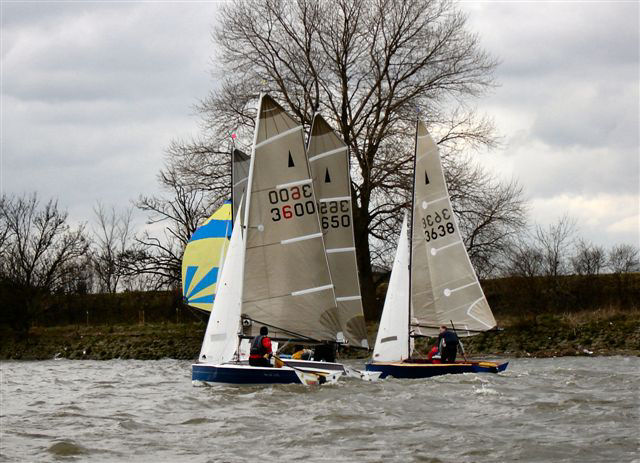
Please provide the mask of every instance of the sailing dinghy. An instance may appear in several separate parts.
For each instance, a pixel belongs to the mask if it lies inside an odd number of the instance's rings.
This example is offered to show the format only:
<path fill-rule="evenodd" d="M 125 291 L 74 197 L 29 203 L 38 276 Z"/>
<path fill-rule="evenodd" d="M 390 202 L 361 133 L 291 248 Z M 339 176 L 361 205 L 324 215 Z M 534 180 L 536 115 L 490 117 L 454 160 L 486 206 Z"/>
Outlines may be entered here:
<path fill-rule="evenodd" d="M 244 363 L 240 357 L 240 341 L 257 335 L 261 326 L 269 326 L 271 339 L 313 343 L 331 343 L 344 342 L 347 330 L 339 313 L 326 255 L 311 174 L 305 152 L 302 126 L 298 124 L 269 96 L 265 95 L 260 98 L 243 208 L 236 219 L 232 235 L 198 362 L 192 365 L 192 380 L 196 383 L 296 383 L 309 384 L 309 372 L 320 383 L 334 383 L 345 370 L 341 364 L 325 362 L 307 362 L 302 366 L 286 365 L 281 368 L 254 367 Z"/>
<path fill-rule="evenodd" d="M 423 378 L 446 374 L 469 373 L 495 373 L 506 370 L 508 362 L 501 363 L 481 361 L 458 361 L 449 364 L 435 363 L 412 357 L 414 337 L 437 337 L 439 325 L 452 325 L 459 337 L 469 336 L 496 329 L 496 323 L 466 251 L 452 207 L 441 165 L 438 148 L 422 122 L 418 122 L 417 132 L 412 203 L 412 224 L 410 233 L 406 214 L 403 223 L 372 358 L 365 370 L 381 372 L 381 379 L 390 376 L 397 378 Z"/>

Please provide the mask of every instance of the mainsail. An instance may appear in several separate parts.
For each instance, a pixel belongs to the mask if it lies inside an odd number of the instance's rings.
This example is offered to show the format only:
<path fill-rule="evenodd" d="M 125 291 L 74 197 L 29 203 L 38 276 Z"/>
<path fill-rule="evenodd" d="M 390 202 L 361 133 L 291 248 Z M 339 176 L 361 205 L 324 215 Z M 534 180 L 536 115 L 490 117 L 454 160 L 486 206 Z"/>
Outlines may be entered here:
<path fill-rule="evenodd" d="M 232 153 L 232 196 L 233 218 L 238 217 L 237 213 L 239 209 L 241 199 L 245 196 L 250 162 L 250 156 L 235 148 Z M 240 220 L 242 220 L 242 216 L 240 216 Z"/>
<path fill-rule="evenodd" d="M 313 183 L 305 152 L 303 127 L 297 123 L 271 98 L 265 95 L 261 97 L 257 117 L 253 152 L 249 171 L 245 218 L 246 230 L 246 241 L 242 309 L 242 315 L 254 321 L 252 332 L 256 333 L 261 322 L 271 326 L 270 335 L 302 336 L 317 340 L 339 340 L 343 331 L 335 300 L 334 288 L 330 276 L 316 204 Z"/>
<path fill-rule="evenodd" d="M 334 284 L 341 325 L 346 327 L 345 337 L 351 345 L 368 347 L 366 327 L 363 312 L 354 242 L 348 151 L 347 147 L 320 115 L 316 115 L 313 120 L 310 139 L 307 154 L 314 183 L 331 278 Z"/>
<path fill-rule="evenodd" d="M 417 130 L 416 157 L 414 184 L 412 238 L 411 296 L 413 309 L 411 324 L 419 334 L 436 335 L 440 324 L 450 325 L 452 320 L 459 336 L 471 335 L 494 328 L 496 323 L 468 256 L 450 200 L 441 165 L 438 149 L 423 123 L 419 121 Z"/>
<path fill-rule="evenodd" d="M 216 286 L 231 234 L 231 204 L 228 200 L 194 232 L 186 246 L 182 262 L 182 280 L 183 296 L 186 302 L 191 306 L 207 312 L 211 311 L 216 292 Z"/>

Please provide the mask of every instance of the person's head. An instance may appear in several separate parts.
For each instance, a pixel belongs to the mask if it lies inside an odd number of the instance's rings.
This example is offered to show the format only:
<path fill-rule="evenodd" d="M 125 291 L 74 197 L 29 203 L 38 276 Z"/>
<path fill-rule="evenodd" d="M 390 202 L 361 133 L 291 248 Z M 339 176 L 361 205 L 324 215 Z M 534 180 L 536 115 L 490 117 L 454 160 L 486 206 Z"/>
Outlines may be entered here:
<path fill-rule="evenodd" d="M 303 346 L 298 344 L 294 346 L 294 352 L 299 352 L 297 351 L 303 350 Z"/>
<path fill-rule="evenodd" d="M 268 335 L 268 328 L 266 326 L 262 326 L 260 329 L 260 335 L 264 335 L 262 336 Z"/>
<path fill-rule="evenodd" d="M 445 325 L 441 325 L 439 329 L 440 334 L 441 333 L 445 333 L 443 332 L 447 331 L 447 326 Z"/>

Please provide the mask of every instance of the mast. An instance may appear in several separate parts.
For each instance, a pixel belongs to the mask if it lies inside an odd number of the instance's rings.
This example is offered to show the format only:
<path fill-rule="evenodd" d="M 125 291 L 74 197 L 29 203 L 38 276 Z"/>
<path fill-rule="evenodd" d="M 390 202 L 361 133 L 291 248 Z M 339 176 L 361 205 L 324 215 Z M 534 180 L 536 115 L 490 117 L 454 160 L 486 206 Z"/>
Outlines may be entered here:
<path fill-rule="evenodd" d="M 244 219 L 242 223 L 243 248 L 242 259 L 242 266 L 240 283 L 241 287 L 240 293 L 241 297 L 241 308 L 240 313 L 242 316 L 242 301 L 244 298 L 245 261 L 248 237 L 250 200 L 251 194 L 251 188 L 254 171 L 256 142 L 258 137 L 258 131 L 263 95 L 261 91 L 258 98 L 256 110 L 256 116 L 254 130 L 254 137 L 252 145 L 252 150 L 249 165 L 249 170 L 247 180 L 247 185 L 245 191 L 244 208 Z M 242 332 L 242 317 L 240 317 L 238 329 L 238 336 L 241 336 Z M 232 186 L 232 194 L 233 192 L 233 184 Z"/>
<path fill-rule="evenodd" d="M 235 150 L 235 141 L 232 136 L 231 148 L 230 152 L 231 162 L 231 188 L 230 193 L 232 210 L 231 219 L 231 225 L 233 229 L 234 218 L 233 209 L 234 203 L 233 205 L 234 177 L 234 172 Z"/>
<path fill-rule="evenodd" d="M 409 283 L 408 306 L 408 323 L 407 327 L 408 333 L 407 339 L 408 345 L 408 358 L 410 358 L 412 353 L 411 350 L 411 323 L 412 279 L 413 233 L 414 217 L 414 211 L 416 172 L 417 153 L 418 129 L 419 119 L 417 118 L 416 122 L 414 150 L 413 169 L 412 191 L 411 194 L 411 218 L 409 228 Z"/>

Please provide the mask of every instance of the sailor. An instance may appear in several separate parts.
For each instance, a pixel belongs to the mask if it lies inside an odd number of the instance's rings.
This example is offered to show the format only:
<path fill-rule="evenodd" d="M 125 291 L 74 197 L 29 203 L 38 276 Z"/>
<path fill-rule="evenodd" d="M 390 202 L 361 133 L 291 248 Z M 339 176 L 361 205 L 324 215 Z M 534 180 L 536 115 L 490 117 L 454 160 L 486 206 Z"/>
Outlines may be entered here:
<path fill-rule="evenodd" d="M 433 346 L 431 350 L 428 354 L 427 356 L 427 360 L 434 364 L 441 363 L 440 358 L 440 354 L 438 348 L 438 346 Z"/>
<path fill-rule="evenodd" d="M 442 363 L 454 363 L 456 358 L 459 341 L 458 336 L 453 332 L 449 331 L 446 325 L 440 325 L 439 333 L 437 344 L 440 354 Z"/>
<path fill-rule="evenodd" d="M 271 340 L 268 336 L 268 329 L 265 325 L 260 328 L 260 335 L 255 337 L 252 341 L 250 349 L 249 361 L 249 365 L 254 366 L 271 367 L 270 359 L 272 355 L 272 349 Z"/>
<path fill-rule="evenodd" d="M 311 358 L 312 351 L 308 349 L 304 349 L 302 345 L 296 345 L 294 348 L 294 352 L 292 355 L 292 359 L 299 360 L 310 360 Z"/>

